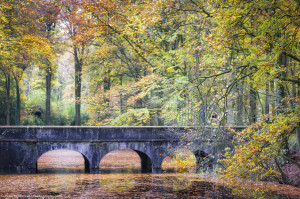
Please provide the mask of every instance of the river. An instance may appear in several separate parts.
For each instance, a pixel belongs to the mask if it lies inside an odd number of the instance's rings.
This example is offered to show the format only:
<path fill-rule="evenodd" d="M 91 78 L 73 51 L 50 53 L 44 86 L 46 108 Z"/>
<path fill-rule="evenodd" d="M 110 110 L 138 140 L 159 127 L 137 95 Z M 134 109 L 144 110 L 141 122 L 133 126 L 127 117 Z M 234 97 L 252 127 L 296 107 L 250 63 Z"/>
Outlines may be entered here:
<path fill-rule="evenodd" d="M 253 187 L 252 191 L 248 189 L 244 190 L 234 190 L 238 195 L 232 195 L 232 190 L 224 186 L 220 183 L 216 182 L 216 179 L 209 178 L 196 174 L 120 174 L 44 174 L 22 175 L 0 175 L 0 197 L 3 198 L 246 198 L 250 196 L 253 198 L 299 198 L 298 192 L 292 193 L 285 188 L 290 186 L 288 186 L 273 190 L 265 185 L 264 191 L 257 191 L 257 187 Z"/>

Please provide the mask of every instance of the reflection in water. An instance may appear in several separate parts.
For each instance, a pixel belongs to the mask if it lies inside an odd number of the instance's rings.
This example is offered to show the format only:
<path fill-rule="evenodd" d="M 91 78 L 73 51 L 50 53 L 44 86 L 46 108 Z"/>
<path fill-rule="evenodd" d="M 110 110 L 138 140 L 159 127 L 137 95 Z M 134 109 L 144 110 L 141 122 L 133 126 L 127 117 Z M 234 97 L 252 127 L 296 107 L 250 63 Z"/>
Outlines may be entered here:
<path fill-rule="evenodd" d="M 140 168 L 100 168 L 99 173 L 102 174 L 129 174 L 129 173 L 132 174 L 138 174 L 142 173 Z"/>
<path fill-rule="evenodd" d="M 118 198 L 135 198 L 140 196 L 147 192 L 151 189 L 152 181 L 151 176 L 149 175 L 137 175 L 137 176 L 125 174 L 120 174 L 118 175 L 101 175 L 99 176 L 99 180 L 100 188 L 105 190 L 112 195 L 117 197 Z"/>
<path fill-rule="evenodd" d="M 99 186 L 105 190 L 112 192 L 122 192 L 127 191 L 134 188 L 136 183 L 135 182 L 134 178 L 129 177 L 125 176 L 121 178 L 119 177 L 121 176 L 112 175 L 108 175 L 110 176 L 105 175 L 101 175 L 99 179 Z M 105 176 L 107 176 L 108 177 L 102 177 Z"/>
<path fill-rule="evenodd" d="M 232 195 L 230 189 L 203 179 L 199 175 L 181 174 L 38 174 L 36 175 L 0 175 L 0 198 L 19 198 L 32 197 L 45 198 L 49 197 L 70 198 L 157 198 L 241 198 Z M 295 196 L 277 195 L 275 193 L 261 193 L 259 197 L 266 198 L 297 198 L 297 192 Z"/>
<path fill-rule="evenodd" d="M 182 189 L 186 189 L 191 186 L 192 182 L 187 176 L 167 176 L 163 178 L 163 185 L 164 189 L 170 192 L 184 190 Z"/>

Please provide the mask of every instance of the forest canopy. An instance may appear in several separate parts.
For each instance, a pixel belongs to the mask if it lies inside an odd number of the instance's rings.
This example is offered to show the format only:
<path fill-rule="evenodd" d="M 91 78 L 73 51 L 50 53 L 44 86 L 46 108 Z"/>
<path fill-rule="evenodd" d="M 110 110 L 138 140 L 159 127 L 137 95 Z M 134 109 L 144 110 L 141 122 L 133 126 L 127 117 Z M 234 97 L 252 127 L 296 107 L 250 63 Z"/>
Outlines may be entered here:
<path fill-rule="evenodd" d="M 104 125 L 208 125 L 215 123 L 238 125 L 247 125 L 266 115 L 278 112 L 284 98 L 295 99 L 299 94 L 299 1 L 202 1 L 187 0 L 139 1 L 47 0 L 43 1 L 31 0 L 20 1 L 16 0 L 1 0 L 1 83 L 1 124 Z"/>

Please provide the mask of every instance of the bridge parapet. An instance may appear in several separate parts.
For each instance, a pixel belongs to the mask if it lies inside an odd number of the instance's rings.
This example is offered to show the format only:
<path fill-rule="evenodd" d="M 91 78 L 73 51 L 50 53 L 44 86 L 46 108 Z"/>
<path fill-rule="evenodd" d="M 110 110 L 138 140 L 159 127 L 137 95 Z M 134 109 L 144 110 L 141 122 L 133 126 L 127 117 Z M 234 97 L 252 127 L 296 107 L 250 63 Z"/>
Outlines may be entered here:
<path fill-rule="evenodd" d="M 27 140 L 36 141 L 103 141 L 134 141 L 141 140 L 145 141 L 160 140 L 176 140 L 180 139 L 183 134 L 191 129 L 201 129 L 198 127 L 176 127 L 160 126 L 156 127 L 138 126 L 119 126 L 113 127 L 109 126 L 105 127 L 101 126 L 102 127 L 88 126 L 83 127 L 71 126 L 0 126 L 0 141 L 7 140 L 23 141 Z M 214 129 L 210 127 L 206 127 L 205 131 L 209 132 L 213 132 Z M 234 130 L 240 131 L 246 127 L 233 127 Z"/>
<path fill-rule="evenodd" d="M 88 141 L 92 142 L 99 141 L 139 141 L 166 140 L 174 139 L 176 140 L 180 138 L 178 132 L 184 133 L 186 127 L 79 127 L 73 126 L 69 127 L 51 126 L 0 126 L 0 140 L 29 141 Z M 174 129 L 176 129 L 176 133 L 174 133 Z"/>

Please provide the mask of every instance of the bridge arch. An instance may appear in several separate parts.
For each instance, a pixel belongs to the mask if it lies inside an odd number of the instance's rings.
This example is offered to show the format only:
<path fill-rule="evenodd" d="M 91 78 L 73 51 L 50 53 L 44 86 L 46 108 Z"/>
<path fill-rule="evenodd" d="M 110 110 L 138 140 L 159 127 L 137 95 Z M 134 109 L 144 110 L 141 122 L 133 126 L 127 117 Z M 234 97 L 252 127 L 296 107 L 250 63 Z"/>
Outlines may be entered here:
<path fill-rule="evenodd" d="M 134 146 L 128 147 L 123 147 L 122 145 L 118 145 L 114 147 L 112 147 L 104 152 L 103 151 L 99 162 L 99 169 L 101 169 L 101 165 L 100 164 L 104 157 L 110 154 L 111 152 L 123 150 L 131 150 L 137 154 L 141 161 L 141 172 L 144 173 L 148 173 L 152 172 L 153 164 L 152 166 L 151 153 L 147 155 L 147 152 L 143 150 L 139 149 L 139 147 L 132 147 Z"/>
<path fill-rule="evenodd" d="M 87 147 L 84 147 L 76 145 L 62 144 L 56 144 L 52 145 L 44 144 L 41 146 L 39 146 L 36 154 L 35 157 L 33 157 L 34 168 L 36 169 L 36 173 L 38 173 L 38 162 L 41 157 L 46 154 L 49 153 L 53 152 L 57 150 L 68 150 L 74 152 L 75 152 L 81 155 L 84 161 L 84 172 L 86 173 L 90 173 L 90 169 L 92 164 L 89 152 L 90 151 L 86 150 L 83 149 Z"/>
<path fill-rule="evenodd" d="M 173 172 L 177 171 L 182 172 L 191 171 L 195 171 L 196 166 L 197 162 L 196 160 L 197 160 L 196 154 L 191 150 L 190 149 L 182 148 L 174 147 L 176 148 L 170 148 L 170 149 L 166 155 L 164 155 L 161 163 L 162 169 L 165 172 Z"/>

